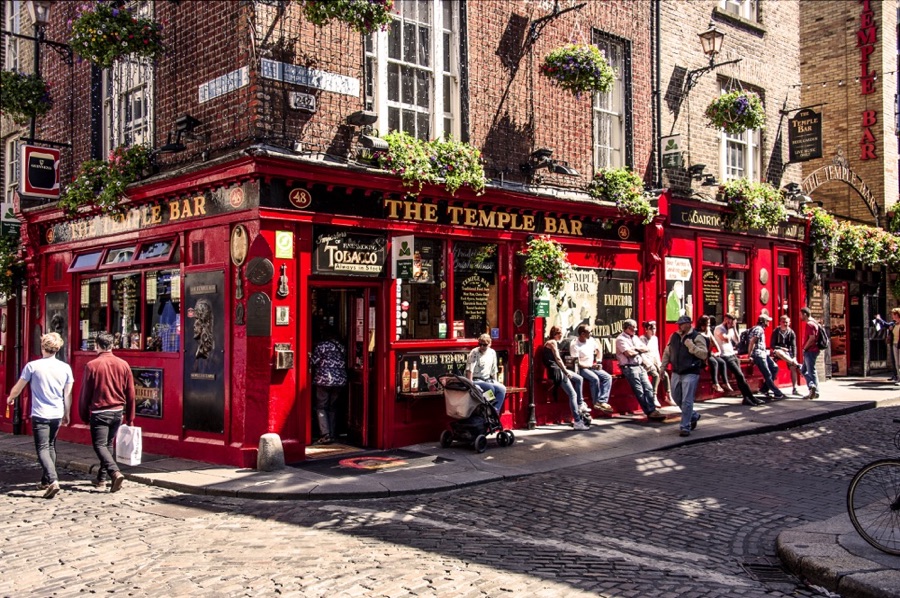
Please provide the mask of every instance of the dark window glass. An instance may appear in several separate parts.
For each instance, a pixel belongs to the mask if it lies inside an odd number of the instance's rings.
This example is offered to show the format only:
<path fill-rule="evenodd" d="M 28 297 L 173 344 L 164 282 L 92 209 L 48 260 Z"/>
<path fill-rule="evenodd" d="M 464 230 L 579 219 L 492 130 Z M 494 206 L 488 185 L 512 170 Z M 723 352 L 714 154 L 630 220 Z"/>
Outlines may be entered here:
<path fill-rule="evenodd" d="M 412 278 L 408 280 L 397 279 L 398 290 L 396 312 L 398 317 L 396 322 L 398 339 L 430 339 L 447 338 L 447 309 L 444 261 L 444 245 L 441 241 L 415 238 Z"/>

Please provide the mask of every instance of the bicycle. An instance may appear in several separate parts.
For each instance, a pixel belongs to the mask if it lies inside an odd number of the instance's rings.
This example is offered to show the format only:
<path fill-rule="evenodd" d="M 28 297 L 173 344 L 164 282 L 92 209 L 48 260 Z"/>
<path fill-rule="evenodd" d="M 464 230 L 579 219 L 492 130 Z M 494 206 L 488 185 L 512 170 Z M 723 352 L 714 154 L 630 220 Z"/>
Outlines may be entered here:
<path fill-rule="evenodd" d="M 888 554 L 900 555 L 900 459 L 879 459 L 865 465 L 854 475 L 847 492 L 847 508 L 853 526 L 863 539 L 876 548 Z M 900 450 L 900 431 L 894 438 L 894 443 Z M 900 418 L 893 418 L 894 423 L 900 423 Z"/>

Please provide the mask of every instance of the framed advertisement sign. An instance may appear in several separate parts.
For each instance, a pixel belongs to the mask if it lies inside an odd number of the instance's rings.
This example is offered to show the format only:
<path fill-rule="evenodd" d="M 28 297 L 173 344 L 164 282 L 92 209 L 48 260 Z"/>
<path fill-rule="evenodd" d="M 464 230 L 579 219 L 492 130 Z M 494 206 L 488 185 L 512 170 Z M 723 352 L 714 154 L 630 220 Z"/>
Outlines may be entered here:
<path fill-rule="evenodd" d="M 155 368 L 140 368 L 132 367 L 131 369 L 134 380 L 135 390 L 136 416 L 147 417 L 161 419 L 163 415 L 163 370 Z"/>
<path fill-rule="evenodd" d="M 58 199 L 60 195 L 59 166 L 60 162 L 60 150 L 30 145 L 23 145 L 20 149 L 20 161 L 22 172 L 19 187 L 19 194 L 28 196 Z"/>

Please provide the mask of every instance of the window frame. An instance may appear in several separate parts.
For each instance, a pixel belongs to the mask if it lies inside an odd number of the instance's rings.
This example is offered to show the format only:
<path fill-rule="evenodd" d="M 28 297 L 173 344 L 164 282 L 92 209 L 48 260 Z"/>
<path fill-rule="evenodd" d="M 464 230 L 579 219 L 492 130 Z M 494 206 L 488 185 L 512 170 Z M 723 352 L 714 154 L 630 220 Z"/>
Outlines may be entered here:
<path fill-rule="evenodd" d="M 605 94 L 595 93 L 592 98 L 592 158 L 595 171 L 605 168 L 624 167 L 633 167 L 633 146 L 631 142 L 633 131 L 633 118 L 632 101 L 633 96 L 632 65 L 632 46 L 630 40 L 609 34 L 600 30 L 592 29 L 592 43 L 601 49 L 616 71 L 613 89 Z M 600 134 L 600 119 L 607 115 L 612 119 L 618 118 L 618 134 L 621 140 L 620 145 L 616 150 L 620 158 L 618 162 L 610 160 L 606 163 L 601 163 L 601 151 Z M 616 45 L 621 52 L 621 65 L 614 64 L 604 46 Z M 602 99 L 616 95 L 615 101 L 620 103 L 618 112 L 601 107 Z"/>
<path fill-rule="evenodd" d="M 21 135 L 14 135 L 6 140 L 4 146 L 4 156 L 3 173 L 4 179 L 3 202 L 11 207 L 14 205 L 15 194 L 18 190 L 21 177 L 21 161 L 20 150 L 23 140 Z"/>
<path fill-rule="evenodd" d="M 4 37 L 4 47 L 5 51 L 3 68 L 6 70 L 17 71 L 21 70 L 21 47 L 20 40 L 14 36 L 10 35 Z M 22 5 L 21 0 L 9 0 L 3 3 L 7 10 L 4 19 L 4 30 L 11 33 L 21 34 L 21 12 Z"/>
<path fill-rule="evenodd" d="M 735 16 L 748 21 L 758 22 L 759 18 L 759 13 L 757 0 L 719 0 L 719 10 L 727 14 Z"/>
<path fill-rule="evenodd" d="M 732 135 L 719 128 L 719 174 L 722 182 L 743 178 L 752 181 L 760 181 L 763 174 L 762 138 L 762 129 L 747 130 L 738 135 Z M 732 167 L 729 162 L 730 152 L 738 151 L 742 149 L 744 157 L 740 166 Z M 732 87 L 727 83 L 720 80 L 720 94 L 727 93 Z M 735 174 L 736 168 L 741 168 L 741 174 Z"/>
<path fill-rule="evenodd" d="M 750 286 L 752 282 L 750 274 L 751 268 L 751 249 L 743 246 L 730 246 L 708 241 L 701 241 L 699 255 L 700 259 L 701 309 L 706 315 L 714 316 L 718 325 L 722 322 L 725 313 L 729 313 L 730 309 L 728 303 L 729 281 L 735 279 L 729 275 L 738 272 L 743 273 L 743 285 L 742 296 L 739 302 L 743 309 L 743 313 L 736 313 L 737 318 L 736 323 L 749 326 L 750 292 Z M 716 270 L 722 273 L 719 300 L 720 298 L 723 312 L 713 314 L 707 313 L 705 274 L 709 270 Z M 720 252 L 722 261 L 716 261 L 706 256 L 707 250 Z M 739 263 L 730 259 L 731 254 L 740 254 L 744 259 L 744 263 Z"/>

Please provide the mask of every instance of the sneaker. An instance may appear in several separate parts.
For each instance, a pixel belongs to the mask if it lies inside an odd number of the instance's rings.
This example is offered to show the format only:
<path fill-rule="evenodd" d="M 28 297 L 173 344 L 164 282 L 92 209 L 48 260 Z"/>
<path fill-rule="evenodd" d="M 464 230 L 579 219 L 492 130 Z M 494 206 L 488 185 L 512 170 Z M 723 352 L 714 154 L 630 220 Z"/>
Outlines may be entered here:
<path fill-rule="evenodd" d="M 690 431 L 686 430 L 681 430 L 679 434 L 680 437 L 689 437 L 691 433 Z"/>
<path fill-rule="evenodd" d="M 591 410 L 586 403 L 582 402 L 579 406 L 579 412 L 582 414 L 590 414 Z"/>
<path fill-rule="evenodd" d="M 39 491 L 44 491 L 49 488 L 52 484 L 41 482 L 35 488 Z"/>
<path fill-rule="evenodd" d="M 334 441 L 331 436 L 327 435 L 321 437 L 314 443 L 317 445 L 329 445 L 334 443 Z"/>
<path fill-rule="evenodd" d="M 54 482 L 47 487 L 44 494 L 43 493 L 43 498 L 47 499 L 51 499 L 59 493 L 60 489 L 58 482 Z"/>
<path fill-rule="evenodd" d="M 100 480 L 95 478 L 90 481 L 91 485 L 96 488 L 102 489 L 106 488 L 107 484 L 108 483 L 104 480 Z"/>
<path fill-rule="evenodd" d="M 701 417 L 701 414 L 697 413 L 696 418 L 691 421 L 690 428 L 692 430 L 696 429 L 698 422 Z"/>
<path fill-rule="evenodd" d="M 595 409 L 597 409 L 605 413 L 611 413 L 614 411 L 612 407 L 608 403 L 604 402 L 603 402 L 598 405 L 595 406 Z"/>
<path fill-rule="evenodd" d="M 585 424 L 582 420 L 577 420 L 573 425 L 573 429 L 577 431 L 581 431 L 588 430 L 589 426 Z"/>
<path fill-rule="evenodd" d="M 771 400 L 775 401 L 780 400 L 782 400 L 786 398 L 786 395 L 782 393 L 779 394 L 774 396 Z"/>
<path fill-rule="evenodd" d="M 666 415 L 662 413 L 662 412 L 658 410 L 653 411 L 647 415 L 648 418 L 656 420 L 664 420 L 666 419 Z"/>
<path fill-rule="evenodd" d="M 113 476 L 111 484 L 110 492 L 114 493 L 119 491 L 121 488 L 126 477 L 120 473 L 117 475 Z"/>
<path fill-rule="evenodd" d="M 748 406 L 758 406 L 762 404 L 763 402 L 751 397 L 744 397 L 742 401 L 742 404 Z"/>

